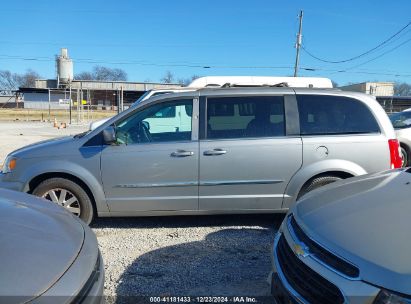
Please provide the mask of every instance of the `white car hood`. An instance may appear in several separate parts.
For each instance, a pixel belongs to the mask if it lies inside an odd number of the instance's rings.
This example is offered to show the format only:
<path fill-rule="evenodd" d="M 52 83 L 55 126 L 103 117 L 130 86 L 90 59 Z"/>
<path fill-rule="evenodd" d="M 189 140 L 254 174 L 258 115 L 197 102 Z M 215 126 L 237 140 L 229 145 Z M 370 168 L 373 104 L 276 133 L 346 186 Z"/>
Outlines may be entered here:
<path fill-rule="evenodd" d="M 377 174 L 345 180 L 324 187 L 305 196 L 295 207 L 293 212 L 297 221 L 308 235 L 329 250 L 343 257 L 360 268 L 360 279 L 382 287 L 406 294 L 411 294 L 411 173 L 404 170 L 394 170 Z"/>

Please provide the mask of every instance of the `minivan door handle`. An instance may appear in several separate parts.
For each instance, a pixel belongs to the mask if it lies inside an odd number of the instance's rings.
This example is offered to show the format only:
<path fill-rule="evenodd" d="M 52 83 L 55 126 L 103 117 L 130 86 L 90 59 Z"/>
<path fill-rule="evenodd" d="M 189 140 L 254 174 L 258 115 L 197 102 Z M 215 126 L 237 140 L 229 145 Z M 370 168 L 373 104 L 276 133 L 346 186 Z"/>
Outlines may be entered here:
<path fill-rule="evenodd" d="M 204 151 L 203 154 L 203 155 L 208 156 L 215 156 L 222 155 L 227 153 L 227 151 L 219 148 L 216 148 L 216 149 Z"/>
<path fill-rule="evenodd" d="M 181 150 L 177 150 L 177 151 L 171 153 L 171 156 L 174 157 L 186 157 L 194 155 L 194 152 L 190 151 Z"/>

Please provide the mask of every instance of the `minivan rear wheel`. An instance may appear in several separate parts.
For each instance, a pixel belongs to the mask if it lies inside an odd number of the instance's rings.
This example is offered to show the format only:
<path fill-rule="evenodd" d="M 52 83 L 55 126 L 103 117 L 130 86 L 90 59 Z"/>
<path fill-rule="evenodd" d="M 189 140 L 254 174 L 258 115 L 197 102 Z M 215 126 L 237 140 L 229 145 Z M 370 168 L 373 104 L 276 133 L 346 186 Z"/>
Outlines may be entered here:
<path fill-rule="evenodd" d="M 402 163 L 402 167 L 407 167 L 408 165 L 408 154 L 407 150 L 403 147 L 401 145 L 401 151 Z"/>
<path fill-rule="evenodd" d="M 297 197 L 297 200 L 307 193 L 322 186 L 324 186 L 331 183 L 342 179 L 341 177 L 329 175 L 324 175 L 326 176 L 321 176 L 314 178 L 306 183 L 302 188 L 299 193 Z"/>
<path fill-rule="evenodd" d="M 50 178 L 42 182 L 34 189 L 33 194 L 40 197 L 47 199 L 65 208 L 73 214 L 83 220 L 85 223 L 90 224 L 93 219 L 94 214 L 92 202 L 86 191 L 78 184 L 70 180 L 62 178 Z"/>

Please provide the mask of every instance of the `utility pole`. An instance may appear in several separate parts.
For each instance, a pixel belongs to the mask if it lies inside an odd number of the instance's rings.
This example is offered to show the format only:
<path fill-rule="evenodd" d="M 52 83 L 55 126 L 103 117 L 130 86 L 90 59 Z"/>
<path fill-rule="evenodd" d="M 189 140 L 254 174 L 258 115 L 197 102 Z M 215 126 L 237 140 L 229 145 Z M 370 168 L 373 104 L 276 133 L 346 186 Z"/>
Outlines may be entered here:
<path fill-rule="evenodd" d="M 124 111 L 124 93 L 123 86 L 121 86 L 121 112 Z"/>
<path fill-rule="evenodd" d="M 48 121 L 51 122 L 51 96 L 50 89 L 48 89 Z"/>
<path fill-rule="evenodd" d="M 69 123 L 71 126 L 72 122 L 72 90 L 71 83 L 70 81 L 69 88 Z"/>
<path fill-rule="evenodd" d="M 303 16 L 303 12 L 301 9 L 299 16 L 299 31 L 297 35 L 297 39 L 295 47 L 296 47 L 296 57 L 294 73 L 294 77 L 297 77 L 299 64 L 300 50 L 302 42 L 302 24 Z"/>

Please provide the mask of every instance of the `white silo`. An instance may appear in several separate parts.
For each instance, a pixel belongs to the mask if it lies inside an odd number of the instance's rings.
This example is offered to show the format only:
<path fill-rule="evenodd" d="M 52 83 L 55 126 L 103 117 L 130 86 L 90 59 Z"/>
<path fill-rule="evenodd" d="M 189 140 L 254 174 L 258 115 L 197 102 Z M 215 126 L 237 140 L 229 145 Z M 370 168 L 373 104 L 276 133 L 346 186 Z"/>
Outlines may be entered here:
<path fill-rule="evenodd" d="M 73 62 L 69 57 L 67 48 L 61 48 L 61 54 L 56 58 L 57 62 L 56 61 L 57 69 L 57 79 L 58 85 L 65 85 L 69 83 L 73 80 Z"/>

